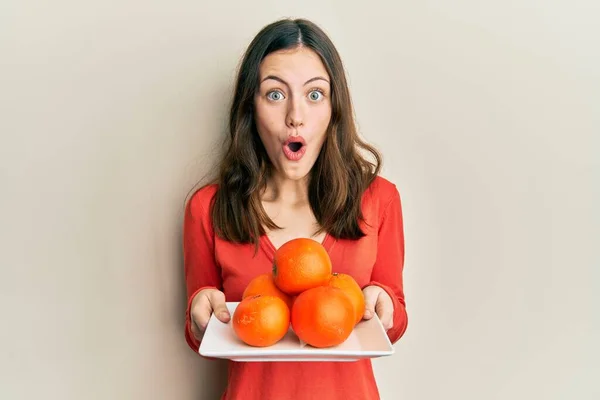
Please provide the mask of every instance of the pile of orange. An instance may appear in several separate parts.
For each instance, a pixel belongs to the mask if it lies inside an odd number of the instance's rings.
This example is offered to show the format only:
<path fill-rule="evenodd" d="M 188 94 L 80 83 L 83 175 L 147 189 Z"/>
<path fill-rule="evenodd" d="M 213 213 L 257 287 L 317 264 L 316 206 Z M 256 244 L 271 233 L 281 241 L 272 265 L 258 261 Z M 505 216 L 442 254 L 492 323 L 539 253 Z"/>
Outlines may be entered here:
<path fill-rule="evenodd" d="M 361 321 L 364 313 L 365 303 L 362 291 L 355 279 L 348 274 L 334 272 L 329 255 L 321 244 L 311 239 L 299 238 L 287 242 L 276 251 L 272 272 L 257 276 L 249 282 L 242 296 L 242 300 L 233 313 L 232 324 L 234 331 L 240 340 L 251 346 L 266 347 L 273 345 L 283 338 L 291 327 L 300 340 L 309 345 L 320 348 L 335 346 L 342 343 L 349 337 L 357 323 Z"/>

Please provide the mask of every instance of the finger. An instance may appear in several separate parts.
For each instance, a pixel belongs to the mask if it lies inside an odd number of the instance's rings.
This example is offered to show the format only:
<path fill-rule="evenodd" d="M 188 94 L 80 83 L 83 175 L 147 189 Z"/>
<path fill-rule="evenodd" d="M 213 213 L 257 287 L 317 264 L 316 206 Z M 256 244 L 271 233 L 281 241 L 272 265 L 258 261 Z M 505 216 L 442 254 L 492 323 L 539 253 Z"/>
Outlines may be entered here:
<path fill-rule="evenodd" d="M 209 298 L 212 309 L 215 315 L 220 321 L 225 323 L 230 320 L 230 314 L 228 309 L 226 305 L 225 295 L 220 291 L 215 291 L 210 293 Z"/>
<path fill-rule="evenodd" d="M 363 293 L 365 301 L 365 310 L 363 318 L 367 320 L 372 318 L 374 316 L 376 303 L 377 303 L 378 291 L 373 288 L 368 288 L 364 289 Z"/>
<path fill-rule="evenodd" d="M 203 333 L 207 326 L 211 316 L 213 312 L 213 307 L 210 300 L 212 290 L 205 292 L 200 292 L 194 300 L 192 306 L 191 313 L 192 317 L 192 321 L 196 324 L 200 332 Z"/>
<path fill-rule="evenodd" d="M 190 326 L 191 324 L 191 330 L 193 335 L 197 340 L 201 340 L 203 335 L 203 332 L 194 321 L 193 317 Z"/>
<path fill-rule="evenodd" d="M 384 290 L 379 293 L 375 308 L 377 314 L 382 324 L 387 331 L 392 327 L 393 323 L 393 304 L 389 296 Z"/>
<path fill-rule="evenodd" d="M 197 296 L 193 301 L 192 305 L 191 314 L 193 324 L 195 324 L 199 330 L 201 332 L 205 330 L 213 310 L 209 299 L 206 293 L 201 292 Z"/>

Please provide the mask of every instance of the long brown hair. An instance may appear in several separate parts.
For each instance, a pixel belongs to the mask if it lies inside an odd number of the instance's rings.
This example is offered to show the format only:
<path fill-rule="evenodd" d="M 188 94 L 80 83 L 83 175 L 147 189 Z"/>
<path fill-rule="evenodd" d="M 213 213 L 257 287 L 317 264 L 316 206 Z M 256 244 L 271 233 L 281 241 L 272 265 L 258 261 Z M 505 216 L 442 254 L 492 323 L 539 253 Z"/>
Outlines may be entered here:
<path fill-rule="evenodd" d="M 278 229 L 262 207 L 261 196 L 271 172 L 272 165 L 256 129 L 254 117 L 254 97 L 259 85 L 259 68 L 262 60 L 269 54 L 279 50 L 305 46 L 319 55 L 331 79 L 331 94 L 332 114 L 322 149 L 309 175 L 308 196 L 311 208 L 320 226 L 320 232 L 326 231 L 335 238 L 357 239 L 365 235 L 358 223 L 364 219 L 361 210 L 361 196 L 380 171 L 381 155 L 375 148 L 360 139 L 353 116 L 353 108 L 342 61 L 334 45 L 322 29 L 310 21 L 303 19 L 283 19 L 267 25 L 254 38 L 243 57 L 239 69 L 230 110 L 228 144 L 219 168 L 217 182 L 218 188 L 212 204 L 212 218 L 215 231 L 220 237 L 232 242 L 257 244 L 259 237 L 265 233 L 264 227 Z M 361 150 L 370 153 L 375 160 L 370 161 L 359 154 Z"/>

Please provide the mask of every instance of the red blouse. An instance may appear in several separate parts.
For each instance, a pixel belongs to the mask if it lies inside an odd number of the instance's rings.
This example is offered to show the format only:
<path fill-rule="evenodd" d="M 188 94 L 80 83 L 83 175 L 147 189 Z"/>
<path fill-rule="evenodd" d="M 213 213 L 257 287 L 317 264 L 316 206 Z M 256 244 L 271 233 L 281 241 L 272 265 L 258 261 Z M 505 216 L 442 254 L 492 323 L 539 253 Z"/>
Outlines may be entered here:
<path fill-rule="evenodd" d="M 387 333 L 392 343 L 398 342 L 407 328 L 407 317 L 403 287 L 404 245 L 403 221 L 400 195 L 395 185 L 382 177 L 377 177 L 370 187 L 363 195 L 362 208 L 366 223 L 360 225 L 367 235 L 359 240 L 339 240 L 327 235 L 322 243 L 330 255 L 334 272 L 342 272 L 352 275 L 362 288 L 369 285 L 377 285 L 385 289 L 392 299 L 394 306 L 393 326 Z M 213 287 L 223 291 L 227 301 L 240 301 L 243 291 L 250 280 L 259 274 L 271 271 L 275 249 L 266 235 L 260 238 L 260 251 L 255 255 L 253 245 L 239 245 L 222 240 L 214 234 L 208 207 L 216 189 L 216 185 L 208 185 L 195 192 L 187 204 L 184 219 L 184 262 L 188 301 L 186 315 L 185 338 L 190 347 L 197 352 L 200 344 L 191 333 L 190 308 L 192 298 L 202 288 Z M 229 400 L 301 400 L 308 399 L 331 400 L 368 400 L 380 398 L 374 376 L 371 361 L 365 359 L 353 362 L 229 362 L 228 387 L 222 398 Z"/>

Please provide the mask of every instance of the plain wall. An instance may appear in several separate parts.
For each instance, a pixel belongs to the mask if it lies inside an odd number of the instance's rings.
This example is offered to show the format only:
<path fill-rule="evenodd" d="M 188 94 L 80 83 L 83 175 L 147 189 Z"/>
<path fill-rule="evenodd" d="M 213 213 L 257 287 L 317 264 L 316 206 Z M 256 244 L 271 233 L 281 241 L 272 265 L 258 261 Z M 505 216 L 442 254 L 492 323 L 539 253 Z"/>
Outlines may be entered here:
<path fill-rule="evenodd" d="M 397 184 L 403 197 L 406 239 L 405 285 L 410 327 L 392 357 L 374 361 L 383 400 L 599 399 L 600 319 L 599 229 L 600 35 L 598 1 L 427 1 L 409 2 L 287 1 L 39 2 L 11 0 L 0 5 L 0 399 L 81 400 L 217 399 L 224 384 L 224 363 L 203 361 L 184 342 L 183 325 L 185 298 L 182 272 L 181 233 L 183 202 L 191 187 L 208 172 L 224 130 L 232 80 L 243 50 L 262 26 L 282 16 L 307 17 L 322 25 L 337 44 L 347 68 L 361 133 L 384 152 L 384 175 Z"/>

